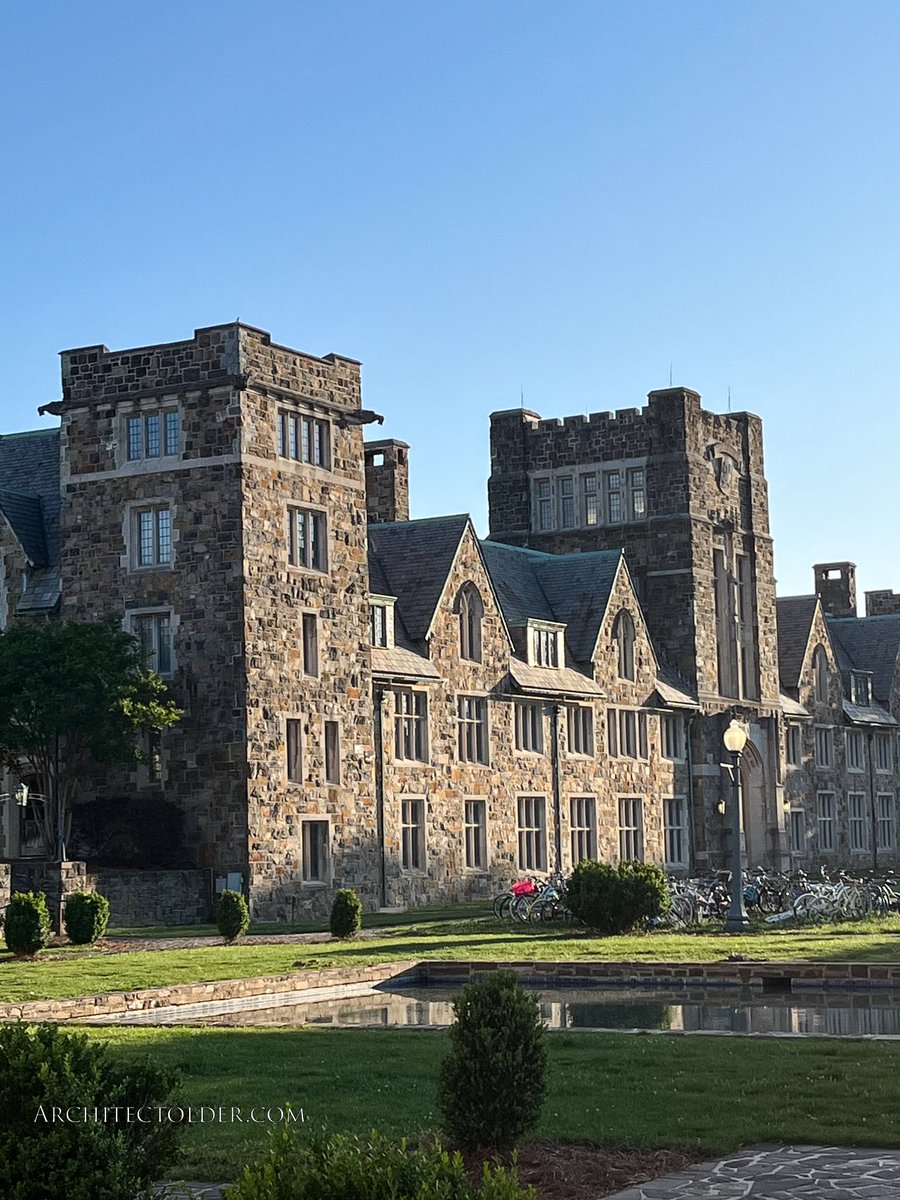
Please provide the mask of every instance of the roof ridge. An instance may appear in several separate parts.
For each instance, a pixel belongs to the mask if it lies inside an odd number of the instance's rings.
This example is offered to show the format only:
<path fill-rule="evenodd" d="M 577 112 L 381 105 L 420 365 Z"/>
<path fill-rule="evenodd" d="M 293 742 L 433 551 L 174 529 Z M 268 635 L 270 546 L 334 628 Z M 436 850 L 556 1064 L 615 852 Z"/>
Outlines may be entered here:
<path fill-rule="evenodd" d="M 28 437 L 52 435 L 58 435 L 60 432 L 60 426 L 53 428 L 45 428 L 34 430 L 10 432 L 11 433 L 0 433 L 0 441 Z"/>

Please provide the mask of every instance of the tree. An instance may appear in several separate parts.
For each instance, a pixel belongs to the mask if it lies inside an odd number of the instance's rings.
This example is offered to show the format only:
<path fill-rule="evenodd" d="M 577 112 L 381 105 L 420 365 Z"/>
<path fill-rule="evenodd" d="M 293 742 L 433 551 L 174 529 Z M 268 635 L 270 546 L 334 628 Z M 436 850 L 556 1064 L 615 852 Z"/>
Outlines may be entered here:
<path fill-rule="evenodd" d="M 69 837 L 72 805 L 80 781 L 92 763 L 121 763 L 146 761 L 140 742 L 143 731 L 169 728 L 183 715 L 169 696 L 163 680 L 145 667 L 139 642 L 112 618 L 94 623 L 21 621 L 0 636 L 0 758 L 8 768 L 35 776 L 44 797 L 43 833 L 47 852 L 52 856 Z"/>

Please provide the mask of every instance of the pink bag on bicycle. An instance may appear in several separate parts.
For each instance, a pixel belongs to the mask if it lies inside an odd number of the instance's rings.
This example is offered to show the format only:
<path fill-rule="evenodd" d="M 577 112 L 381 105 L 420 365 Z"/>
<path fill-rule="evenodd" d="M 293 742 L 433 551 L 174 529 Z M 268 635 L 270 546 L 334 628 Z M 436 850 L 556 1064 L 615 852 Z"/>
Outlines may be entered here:
<path fill-rule="evenodd" d="M 538 891 L 532 880 L 524 880 L 513 885 L 511 890 L 514 896 L 528 895 Z"/>

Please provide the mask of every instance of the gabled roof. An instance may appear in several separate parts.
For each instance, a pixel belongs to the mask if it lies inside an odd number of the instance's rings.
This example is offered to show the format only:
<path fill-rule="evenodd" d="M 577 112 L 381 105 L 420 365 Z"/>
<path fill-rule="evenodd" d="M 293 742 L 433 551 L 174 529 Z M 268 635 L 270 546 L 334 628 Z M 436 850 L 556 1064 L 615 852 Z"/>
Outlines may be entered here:
<path fill-rule="evenodd" d="M 30 561 L 37 567 L 57 564 L 59 556 L 60 468 L 59 457 L 59 429 L 55 428 L 26 432 L 0 435 L 0 493 L 5 497 L 0 507 Z"/>
<path fill-rule="evenodd" d="M 521 626 L 529 619 L 553 621 L 566 625 L 566 643 L 571 656 L 577 663 L 590 661 L 622 555 L 621 549 L 587 553 L 556 555 L 524 549 L 486 540 L 481 543 L 482 553 L 507 623 L 510 627 Z"/>
<path fill-rule="evenodd" d="M 813 619 L 818 601 L 815 595 L 776 598 L 776 613 L 779 674 L 782 688 L 795 689 L 799 683 L 800 674 L 809 640 Z"/>
<path fill-rule="evenodd" d="M 371 589 L 374 593 L 397 597 L 396 606 L 409 637 L 415 642 L 424 641 L 453 564 L 461 540 L 471 520 L 467 514 L 410 521 L 370 524 L 368 528 L 370 580 L 376 579 L 379 587 Z"/>
<path fill-rule="evenodd" d="M 838 618 L 826 617 L 827 626 L 842 670 L 854 669 L 871 672 L 873 697 L 878 701 L 889 703 L 892 683 L 900 650 L 900 613 L 879 616 Z"/>

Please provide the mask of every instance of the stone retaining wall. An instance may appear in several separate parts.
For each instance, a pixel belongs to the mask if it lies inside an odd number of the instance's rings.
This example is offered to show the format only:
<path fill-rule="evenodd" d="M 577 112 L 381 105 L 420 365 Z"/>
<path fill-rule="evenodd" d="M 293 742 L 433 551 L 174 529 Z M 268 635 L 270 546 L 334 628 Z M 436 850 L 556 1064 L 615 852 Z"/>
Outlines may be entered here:
<path fill-rule="evenodd" d="M 0 910 L 3 910 L 8 905 L 11 893 L 11 867 L 9 863 L 4 863 L 0 862 Z"/>
<path fill-rule="evenodd" d="M 113 927 L 178 926 L 198 924 L 212 920 L 212 880 L 210 871 L 199 869 L 169 870 L 135 870 L 97 868 L 90 875 L 94 889 L 110 901 L 110 922 Z"/>
<path fill-rule="evenodd" d="M 64 1021 L 149 1010 L 169 1006 L 206 1003 L 292 991 L 303 992 L 361 983 L 379 984 L 391 980 L 396 985 L 453 985 L 468 982 L 500 968 L 515 971 L 528 986 L 554 988 L 579 987 L 601 984 L 667 988 L 748 987 L 761 991 L 900 989 L 900 964 L 877 964 L 785 962 L 711 963 L 667 963 L 577 962 L 568 963 L 520 962 L 418 962 L 410 960 L 365 967 L 298 971 L 291 974 L 205 982 L 73 998 L 0 1005 L 0 1021 Z"/>

